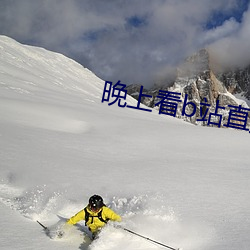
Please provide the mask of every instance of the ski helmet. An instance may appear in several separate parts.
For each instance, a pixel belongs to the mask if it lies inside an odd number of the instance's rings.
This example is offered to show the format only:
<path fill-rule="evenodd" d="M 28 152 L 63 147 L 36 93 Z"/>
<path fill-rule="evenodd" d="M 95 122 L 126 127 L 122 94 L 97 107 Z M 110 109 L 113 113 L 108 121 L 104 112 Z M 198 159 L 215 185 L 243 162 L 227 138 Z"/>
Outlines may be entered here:
<path fill-rule="evenodd" d="M 103 207 L 104 204 L 103 201 L 102 197 L 98 195 L 94 195 L 90 197 L 89 201 L 89 205 L 91 209 L 96 210 L 97 210 Z"/>

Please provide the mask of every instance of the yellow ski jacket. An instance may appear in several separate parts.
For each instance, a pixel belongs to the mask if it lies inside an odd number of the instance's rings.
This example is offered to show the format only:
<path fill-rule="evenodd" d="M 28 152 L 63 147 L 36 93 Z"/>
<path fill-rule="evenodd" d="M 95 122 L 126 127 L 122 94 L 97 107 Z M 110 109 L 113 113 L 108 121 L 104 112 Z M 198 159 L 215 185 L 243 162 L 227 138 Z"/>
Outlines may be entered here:
<path fill-rule="evenodd" d="M 103 222 L 109 220 L 121 222 L 121 217 L 112 210 L 109 208 L 105 206 L 103 206 L 99 211 L 95 212 L 91 211 L 88 207 L 85 208 L 89 214 L 89 216 L 88 221 L 85 221 L 86 224 L 92 233 L 95 233 L 107 223 Z M 67 221 L 67 225 L 68 224 L 74 225 L 75 224 L 81 220 L 85 220 L 85 210 L 83 209 L 73 216 Z M 100 213 L 101 210 L 101 217 L 103 220 L 105 221 L 103 221 L 98 218 L 98 216 Z"/>

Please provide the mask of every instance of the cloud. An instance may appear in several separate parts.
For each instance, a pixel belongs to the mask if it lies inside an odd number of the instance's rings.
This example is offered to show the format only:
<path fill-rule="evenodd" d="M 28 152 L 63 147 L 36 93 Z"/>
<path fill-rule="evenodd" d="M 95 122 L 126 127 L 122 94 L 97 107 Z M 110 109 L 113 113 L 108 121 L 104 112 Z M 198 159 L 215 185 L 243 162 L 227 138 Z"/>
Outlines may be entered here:
<path fill-rule="evenodd" d="M 64 0 L 51 0 L 37 1 L 29 0 L 15 1 L 1 0 L 0 5 L 0 33 L 10 36 L 22 42 L 41 46 L 64 54 L 78 61 L 91 70 L 103 79 L 114 81 L 121 80 L 124 84 L 137 83 L 148 85 L 166 78 L 168 72 L 184 58 L 199 49 L 211 44 L 216 54 L 224 47 L 233 47 L 240 43 L 244 44 L 244 39 L 249 38 L 248 23 L 248 13 L 245 13 L 242 23 L 233 17 L 233 13 L 239 9 L 239 1 L 235 0 L 199 0 L 154 0 L 129 0 L 125 1 L 121 0 L 74 0 L 70 1 Z M 224 22 L 217 25 L 216 20 L 213 29 L 207 29 L 207 24 L 215 17 L 215 13 L 228 17 Z M 242 47 L 247 49 L 247 43 Z M 237 37 L 232 36 L 237 33 Z"/>
<path fill-rule="evenodd" d="M 250 58 L 249 54 L 250 48 L 250 9 L 243 14 L 242 22 L 237 24 L 239 26 L 235 29 L 232 29 L 232 31 L 220 39 L 215 40 L 214 42 L 210 44 L 210 50 L 213 54 L 214 59 L 216 60 L 218 64 L 223 65 L 226 67 L 244 67 L 250 64 Z M 224 24 L 220 29 L 225 30 L 227 24 Z"/>
<path fill-rule="evenodd" d="M 204 31 L 204 34 L 201 36 L 200 41 L 201 44 L 210 44 L 214 42 L 218 41 L 226 37 L 230 36 L 238 31 L 240 27 L 240 25 L 233 17 L 228 20 L 225 20 L 223 24 L 222 25 L 212 29 Z"/>

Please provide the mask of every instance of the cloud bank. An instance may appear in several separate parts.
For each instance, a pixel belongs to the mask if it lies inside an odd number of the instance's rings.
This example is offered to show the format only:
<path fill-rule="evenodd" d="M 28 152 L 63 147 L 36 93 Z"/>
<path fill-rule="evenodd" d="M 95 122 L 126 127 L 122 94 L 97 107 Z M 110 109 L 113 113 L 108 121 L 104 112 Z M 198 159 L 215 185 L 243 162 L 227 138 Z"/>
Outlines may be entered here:
<path fill-rule="evenodd" d="M 165 79 L 168 73 L 184 58 L 201 48 L 209 47 L 222 63 L 229 63 L 233 60 L 242 63 L 249 63 L 250 35 L 250 11 L 247 7 L 249 0 L 182 0 L 178 1 L 174 0 L 86 0 L 51 0 L 37 1 L 27 0 L 17 1 L 1 0 L 0 5 L 0 33 L 14 38 L 21 42 L 44 47 L 48 49 L 60 52 L 76 60 L 105 80 L 117 81 L 121 80 L 124 84 L 137 83 L 148 85 Z"/>

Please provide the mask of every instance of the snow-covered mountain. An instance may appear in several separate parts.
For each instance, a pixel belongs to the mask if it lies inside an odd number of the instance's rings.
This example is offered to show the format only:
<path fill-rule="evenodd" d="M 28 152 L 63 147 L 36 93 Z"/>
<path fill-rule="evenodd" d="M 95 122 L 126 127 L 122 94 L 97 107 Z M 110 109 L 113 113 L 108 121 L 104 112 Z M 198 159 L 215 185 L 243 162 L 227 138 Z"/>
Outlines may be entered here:
<path fill-rule="evenodd" d="M 237 107 L 240 105 L 244 108 L 249 109 L 250 100 L 249 97 L 250 84 L 249 77 L 249 68 L 227 71 L 222 71 L 215 67 L 213 60 L 208 50 L 203 49 L 189 57 L 178 67 L 176 77 L 172 84 L 158 86 L 156 85 L 152 88 L 143 92 L 154 97 L 142 99 L 142 103 L 148 106 L 158 108 L 154 105 L 160 101 L 157 97 L 159 90 L 172 91 L 170 92 L 181 93 L 180 99 L 182 102 L 178 107 L 176 114 L 176 117 L 192 123 L 194 124 L 206 126 L 219 126 L 217 125 L 219 117 L 215 117 L 211 123 L 200 121 L 203 117 L 208 120 L 210 113 L 215 113 L 217 100 L 219 102 L 219 106 L 226 108 L 218 110 L 218 114 L 222 116 L 222 124 L 227 124 L 229 114 L 231 107 L 227 107 L 230 105 Z M 138 87 L 136 89 L 136 84 L 128 87 L 129 93 L 137 99 Z M 184 108 L 183 108 L 185 96 L 188 95 L 187 102 L 192 102 L 196 106 L 188 105 Z M 182 114 L 184 109 L 186 114 L 194 114 L 190 117 Z M 249 116 L 247 128 L 250 128 L 250 114 Z M 209 110 L 205 116 L 203 113 L 206 108 Z M 205 107 L 204 103 L 210 105 Z M 247 109 L 243 111 L 249 112 Z"/>
<path fill-rule="evenodd" d="M 218 79 L 223 82 L 230 93 L 236 94 L 240 96 L 242 98 L 246 98 L 249 106 L 250 104 L 250 66 L 247 66 L 247 67 L 235 69 L 227 70 L 225 72 L 221 73 L 221 72 L 217 74 Z"/>
<path fill-rule="evenodd" d="M 41 221 L 52 229 L 59 220 L 58 215 L 67 219 L 87 204 L 89 196 L 96 193 L 102 195 L 106 204 L 122 216 L 123 226 L 145 236 L 175 248 L 181 247 L 185 250 L 233 250 L 237 249 L 248 250 L 250 245 L 249 234 L 250 203 L 249 198 L 250 191 L 249 152 L 249 131 L 215 129 L 195 126 L 169 116 L 161 115 L 155 110 L 148 112 L 101 102 L 104 88 L 104 81 L 98 78 L 91 72 L 65 56 L 39 48 L 22 45 L 8 37 L 0 36 L 0 43 L 0 201 L 1 221 L 0 248 L 5 250 L 22 249 L 71 249 L 110 250 L 163 249 L 160 246 L 110 225 L 105 228 L 95 242 L 91 243 L 84 234 L 86 230 L 83 222 L 67 231 L 62 239 L 49 239 L 35 220 Z M 136 106 L 138 101 L 127 95 L 127 104 Z"/>

